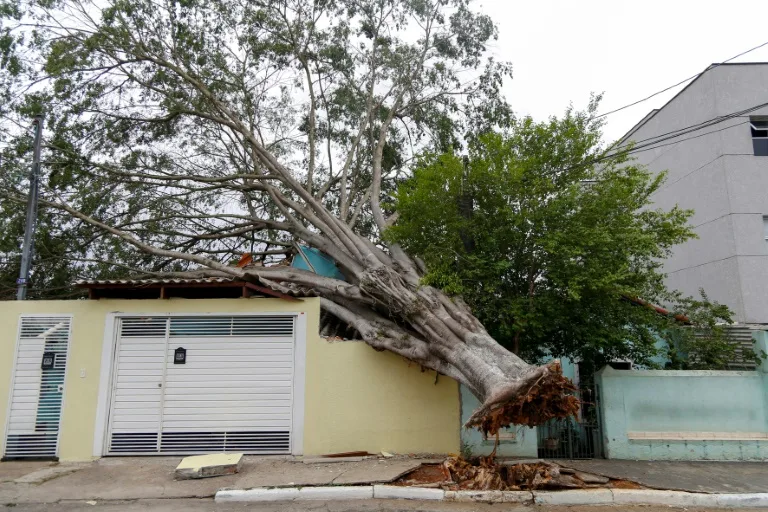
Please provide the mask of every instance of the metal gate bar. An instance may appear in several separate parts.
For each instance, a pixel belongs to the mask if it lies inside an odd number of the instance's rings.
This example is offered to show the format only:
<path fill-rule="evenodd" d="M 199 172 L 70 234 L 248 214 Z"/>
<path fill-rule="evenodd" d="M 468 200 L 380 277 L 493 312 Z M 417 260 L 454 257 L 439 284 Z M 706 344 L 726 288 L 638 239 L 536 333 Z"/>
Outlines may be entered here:
<path fill-rule="evenodd" d="M 582 400 L 582 406 L 578 418 L 555 419 L 537 427 L 538 457 L 553 459 L 581 459 L 602 458 L 602 451 L 601 432 L 599 426 L 597 400 L 595 394 L 590 390 L 581 390 L 575 394 Z"/>

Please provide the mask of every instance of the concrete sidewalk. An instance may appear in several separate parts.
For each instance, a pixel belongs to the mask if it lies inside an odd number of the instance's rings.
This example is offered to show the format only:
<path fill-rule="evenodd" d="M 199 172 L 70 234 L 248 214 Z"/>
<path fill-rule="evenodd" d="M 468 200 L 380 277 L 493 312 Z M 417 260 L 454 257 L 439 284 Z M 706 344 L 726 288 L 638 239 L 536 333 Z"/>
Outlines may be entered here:
<path fill-rule="evenodd" d="M 307 464 L 283 457 L 247 457 L 240 474 L 197 480 L 175 480 L 174 469 L 182 457 L 103 458 L 95 462 L 78 464 L 34 462 L 0 462 L 0 503 L 50 503 L 75 500 L 86 501 L 90 500 L 101 501 L 180 498 L 211 498 L 221 488 L 239 489 L 341 485 L 367 485 L 392 481 L 425 462 L 437 462 L 433 460 L 401 458 L 380 460 L 376 458 L 355 462 Z M 604 460 L 555 462 L 562 465 L 589 472 L 635 482 L 650 488 L 713 493 L 751 493 L 768 492 L 768 463 L 712 462 L 651 462 Z"/>
<path fill-rule="evenodd" d="M 768 492 L 768 462 L 737 462 L 706 461 L 690 462 L 658 461 L 633 461 L 594 459 L 592 460 L 581 460 L 555 461 L 559 464 L 579 470 L 612 478 L 631 481 L 652 489 L 713 493 L 757 493 Z"/>
<path fill-rule="evenodd" d="M 308 464 L 283 457 L 246 457 L 242 470 L 239 474 L 195 480 L 175 480 L 174 471 L 182 457 L 127 457 L 123 458 L 105 458 L 89 463 L 70 464 L 66 463 L 57 464 L 42 462 L 0 462 L 0 503 L 47 503 L 65 500 L 116 500 L 178 498 L 212 498 L 218 490 L 224 488 L 247 489 L 257 487 L 270 487 L 352 485 L 389 482 L 421 465 L 422 459 L 400 458 L 381 460 L 375 458 L 356 462 L 345 462 Z"/>

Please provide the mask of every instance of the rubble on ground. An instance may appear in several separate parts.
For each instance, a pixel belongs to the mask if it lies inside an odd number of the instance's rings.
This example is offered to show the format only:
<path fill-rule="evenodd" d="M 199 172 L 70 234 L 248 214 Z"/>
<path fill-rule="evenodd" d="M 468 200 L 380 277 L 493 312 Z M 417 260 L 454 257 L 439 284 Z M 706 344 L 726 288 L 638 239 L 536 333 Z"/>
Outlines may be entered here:
<path fill-rule="evenodd" d="M 509 461 L 499 460 L 492 456 L 472 458 L 468 460 L 461 457 L 449 457 L 441 464 L 426 464 L 407 474 L 398 481 L 398 485 L 442 488 L 448 490 L 508 491 L 546 489 L 574 489 L 604 487 L 614 487 L 622 482 L 613 482 L 609 478 L 564 467 L 554 462 L 538 459 Z"/>
<path fill-rule="evenodd" d="M 207 455 L 184 457 L 175 470 L 176 479 L 193 479 L 204 478 L 234 474 L 239 472 L 242 466 L 243 460 L 243 454 L 221 453 Z"/>

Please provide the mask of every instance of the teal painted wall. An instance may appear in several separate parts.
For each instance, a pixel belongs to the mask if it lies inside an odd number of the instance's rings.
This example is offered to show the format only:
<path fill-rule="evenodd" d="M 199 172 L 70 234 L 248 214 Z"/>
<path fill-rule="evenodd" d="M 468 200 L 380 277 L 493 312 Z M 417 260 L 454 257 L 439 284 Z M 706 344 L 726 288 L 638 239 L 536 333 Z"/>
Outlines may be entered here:
<path fill-rule="evenodd" d="M 662 370 L 618 371 L 606 366 L 596 374 L 596 380 L 600 394 L 600 409 L 603 431 L 604 451 L 607 458 L 652 460 L 768 460 L 768 440 L 654 440 L 630 439 L 629 433 L 710 433 L 715 439 L 723 433 L 768 433 L 768 362 L 764 362 L 759 372 L 727 371 L 674 371 Z M 757 349 L 768 351 L 768 333 L 762 331 L 754 333 Z M 674 437 L 666 434 L 665 438 Z"/>

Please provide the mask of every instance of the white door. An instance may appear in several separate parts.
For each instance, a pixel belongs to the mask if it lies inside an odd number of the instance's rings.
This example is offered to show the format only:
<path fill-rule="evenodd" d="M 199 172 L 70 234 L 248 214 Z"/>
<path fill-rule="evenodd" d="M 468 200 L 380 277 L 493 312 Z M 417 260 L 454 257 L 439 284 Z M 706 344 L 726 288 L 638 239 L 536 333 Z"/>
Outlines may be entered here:
<path fill-rule="evenodd" d="M 25 458 L 53 458 L 57 456 L 58 442 L 67 354 L 71 332 L 71 316 L 22 316 L 20 321 L 5 442 L 4 459 Z"/>
<path fill-rule="evenodd" d="M 121 319 L 115 363 L 108 454 L 133 454 L 146 453 L 179 454 L 222 451 L 235 451 L 249 453 L 289 453 L 291 444 L 295 329 L 293 315 L 263 315 L 259 316 L 227 316 L 131 317 Z"/>

